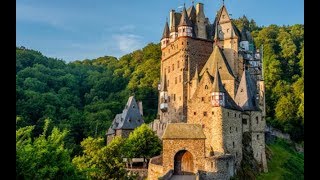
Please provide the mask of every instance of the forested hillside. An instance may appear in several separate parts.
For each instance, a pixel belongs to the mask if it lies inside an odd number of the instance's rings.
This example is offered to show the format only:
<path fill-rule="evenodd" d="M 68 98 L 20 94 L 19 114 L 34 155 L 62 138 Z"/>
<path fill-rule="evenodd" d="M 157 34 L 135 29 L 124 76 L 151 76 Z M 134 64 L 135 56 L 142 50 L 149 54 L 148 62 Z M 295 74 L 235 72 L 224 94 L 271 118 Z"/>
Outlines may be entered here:
<path fill-rule="evenodd" d="M 103 137 L 116 114 L 121 112 L 129 96 L 134 94 L 138 100 L 142 100 L 144 108 L 144 118 L 147 123 L 156 118 L 157 104 L 157 85 L 159 81 L 159 60 L 161 55 L 160 46 L 157 44 L 149 44 L 141 50 L 125 55 L 118 60 L 114 57 L 107 56 L 91 60 L 76 61 L 69 63 L 65 63 L 64 61 L 43 56 L 40 52 L 23 48 L 16 48 L 16 102 L 17 128 L 24 127 L 30 125 L 35 125 L 34 136 L 38 136 L 42 131 L 45 119 L 50 118 L 54 126 L 64 129 L 70 130 L 67 140 L 69 148 L 79 147 L 80 143 L 86 136 Z"/>
<path fill-rule="evenodd" d="M 31 146 L 38 146 L 37 142 L 44 142 L 50 144 L 50 137 L 58 139 L 55 145 L 49 147 L 54 149 L 61 148 L 60 144 L 63 140 L 65 150 L 59 152 L 65 157 L 65 161 L 57 165 L 58 169 L 62 166 L 69 166 L 68 172 L 73 173 L 75 167 L 69 163 L 74 156 L 83 154 L 80 143 L 89 136 L 97 138 L 103 137 L 116 114 L 121 112 L 129 96 L 134 94 L 137 100 L 142 100 L 144 109 L 144 116 L 146 123 L 151 122 L 156 116 L 158 100 L 157 86 L 159 82 L 161 53 L 160 45 L 151 43 L 142 49 L 123 56 L 119 59 L 110 56 L 106 56 L 95 59 L 79 60 L 67 63 L 62 60 L 46 57 L 39 52 L 21 47 L 16 47 L 16 123 L 17 135 L 20 139 L 17 143 L 26 143 Z M 257 48 L 263 45 L 264 53 L 263 61 L 264 69 L 264 76 L 266 87 L 267 123 L 290 134 L 294 141 L 303 141 L 304 137 L 304 25 L 281 26 L 273 25 L 265 27 L 258 27 L 253 20 L 248 21 L 245 16 L 234 21 L 238 27 L 247 26 L 251 32 Z M 25 161 L 17 160 L 17 167 L 29 167 Z M 17 154 L 17 159 L 23 158 L 25 152 Z M 45 126 L 47 117 L 50 121 L 52 126 Z M 46 140 L 46 132 L 53 132 Z M 39 163 L 42 161 L 34 160 Z M 93 142 L 98 141 L 90 139 Z M 99 143 L 103 142 L 99 139 Z"/>

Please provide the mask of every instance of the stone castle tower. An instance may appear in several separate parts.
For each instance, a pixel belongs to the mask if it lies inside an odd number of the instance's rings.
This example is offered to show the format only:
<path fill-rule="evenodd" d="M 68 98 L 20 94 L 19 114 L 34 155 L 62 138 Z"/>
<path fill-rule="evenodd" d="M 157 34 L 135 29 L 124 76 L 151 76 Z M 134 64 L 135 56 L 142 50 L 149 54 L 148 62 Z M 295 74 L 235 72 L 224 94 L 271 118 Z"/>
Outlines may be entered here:
<path fill-rule="evenodd" d="M 161 82 L 159 86 L 159 100 L 158 119 L 149 125 L 163 139 L 163 152 L 161 156 L 153 158 L 150 162 L 148 177 L 152 179 L 160 176 L 165 177 L 175 174 L 193 173 L 198 175 L 203 179 L 221 178 L 228 179 L 234 175 L 239 167 L 243 156 L 243 139 L 245 134 L 249 136 L 249 140 L 253 156 L 261 166 L 261 170 L 267 171 L 264 131 L 266 125 L 265 118 L 265 93 L 262 72 L 262 50 L 256 49 L 249 31 L 245 28 L 240 31 L 233 22 L 224 4 L 219 10 L 212 24 L 204 13 L 203 3 L 198 3 L 195 8 L 193 4 L 188 10 L 184 5 L 182 12 L 170 11 L 170 21 L 166 22 L 161 40 L 162 57 L 161 62 Z"/>

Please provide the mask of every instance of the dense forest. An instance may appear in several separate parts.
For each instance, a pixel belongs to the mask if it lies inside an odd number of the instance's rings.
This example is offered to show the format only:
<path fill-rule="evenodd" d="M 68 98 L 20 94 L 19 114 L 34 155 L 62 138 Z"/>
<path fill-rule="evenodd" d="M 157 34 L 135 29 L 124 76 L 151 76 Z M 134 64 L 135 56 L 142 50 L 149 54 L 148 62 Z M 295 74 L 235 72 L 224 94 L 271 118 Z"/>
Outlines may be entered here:
<path fill-rule="evenodd" d="M 52 167 L 41 172 L 29 172 L 39 174 L 39 179 L 53 177 L 73 176 L 75 179 L 88 178 L 96 179 L 92 163 L 88 158 L 95 150 L 103 159 L 103 152 L 107 151 L 114 154 L 114 158 L 120 156 L 113 150 L 119 148 L 119 144 L 127 143 L 120 139 L 109 145 L 103 147 L 105 134 L 115 115 L 121 112 L 129 96 L 134 94 L 137 100 L 142 100 L 145 122 L 149 123 L 156 117 L 158 98 L 157 86 L 159 82 L 161 52 L 159 44 L 150 43 L 142 49 L 137 50 L 118 59 L 110 56 L 106 56 L 95 59 L 78 60 L 68 63 L 59 59 L 46 57 L 39 52 L 21 47 L 16 47 L 16 109 L 17 163 L 16 170 L 19 177 L 26 177 L 27 172 L 32 171 L 31 167 L 39 169 L 35 164 L 45 162 L 45 158 L 55 157 L 65 160 L 58 163 L 54 160 L 46 166 Z M 273 25 L 259 28 L 253 20 L 248 20 L 245 16 L 233 21 L 241 29 L 244 25 L 251 31 L 256 47 L 263 45 L 263 53 L 264 76 L 266 87 L 267 123 L 290 134 L 293 140 L 300 142 L 304 140 L 304 25 L 281 26 Z M 52 150 L 45 149 L 56 155 L 37 156 L 33 161 L 25 157 L 35 149 L 46 147 Z M 119 169 L 110 169 L 106 172 L 99 172 L 107 174 L 116 171 L 120 173 L 110 177 L 116 177 L 125 176 L 118 170 L 124 167 L 114 166 Z M 107 162 L 117 163 L 119 159 L 109 159 L 105 156 Z M 142 133 L 149 133 L 146 127 Z M 154 154 L 160 153 L 158 149 Z"/>

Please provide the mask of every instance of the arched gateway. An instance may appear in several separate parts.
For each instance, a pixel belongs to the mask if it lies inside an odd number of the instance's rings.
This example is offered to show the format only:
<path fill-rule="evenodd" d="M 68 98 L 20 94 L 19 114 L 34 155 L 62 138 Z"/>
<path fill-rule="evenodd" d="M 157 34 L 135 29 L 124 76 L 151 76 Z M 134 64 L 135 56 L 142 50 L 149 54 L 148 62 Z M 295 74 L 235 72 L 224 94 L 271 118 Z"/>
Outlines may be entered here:
<path fill-rule="evenodd" d="M 178 175 L 189 174 L 194 174 L 194 167 L 193 158 L 192 154 L 188 151 L 184 150 L 181 150 L 176 153 L 174 157 L 174 174 Z"/>

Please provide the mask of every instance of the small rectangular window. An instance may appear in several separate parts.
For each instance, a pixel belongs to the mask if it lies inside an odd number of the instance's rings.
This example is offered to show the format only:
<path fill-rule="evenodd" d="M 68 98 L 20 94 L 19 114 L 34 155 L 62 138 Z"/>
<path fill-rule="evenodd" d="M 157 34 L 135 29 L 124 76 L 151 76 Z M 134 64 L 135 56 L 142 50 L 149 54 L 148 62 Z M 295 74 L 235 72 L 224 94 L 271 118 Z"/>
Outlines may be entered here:
<path fill-rule="evenodd" d="M 204 101 L 204 97 L 203 98 L 202 96 L 201 101 Z"/>
<path fill-rule="evenodd" d="M 175 93 L 173 97 L 173 98 L 175 102 L 176 97 L 175 99 Z"/>
<path fill-rule="evenodd" d="M 181 81 L 181 75 L 179 75 L 179 84 Z"/>
<path fill-rule="evenodd" d="M 177 77 L 175 77 L 175 84 L 177 84 Z"/>
<path fill-rule="evenodd" d="M 257 140 L 259 140 L 259 135 L 257 135 Z"/>
<path fill-rule="evenodd" d="M 172 71 L 174 71 L 174 64 L 172 64 Z"/>
<path fill-rule="evenodd" d="M 245 125 L 247 125 L 247 119 L 242 119 L 242 123 Z"/>
<path fill-rule="evenodd" d="M 207 116 L 207 112 L 206 111 L 202 113 L 204 114 L 202 115 Z"/>
<path fill-rule="evenodd" d="M 194 112 L 194 115 L 196 115 L 196 112 Z"/>

